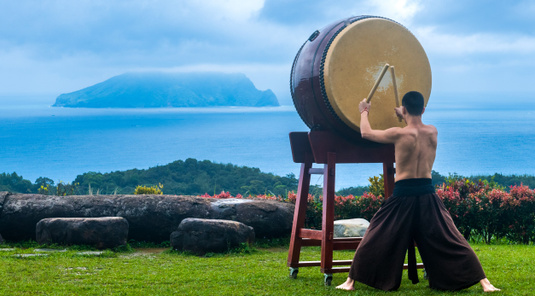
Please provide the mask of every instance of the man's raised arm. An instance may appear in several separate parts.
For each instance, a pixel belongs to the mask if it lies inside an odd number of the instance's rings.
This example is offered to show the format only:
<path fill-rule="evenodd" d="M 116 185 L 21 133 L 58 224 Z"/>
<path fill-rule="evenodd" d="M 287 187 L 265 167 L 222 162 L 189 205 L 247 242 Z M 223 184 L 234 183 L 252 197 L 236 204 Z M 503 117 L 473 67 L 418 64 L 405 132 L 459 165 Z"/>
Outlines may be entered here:
<path fill-rule="evenodd" d="M 366 99 L 365 99 L 359 103 L 359 110 L 361 114 L 360 127 L 361 136 L 365 139 L 370 140 L 376 142 L 387 144 L 391 144 L 395 143 L 398 138 L 400 134 L 401 128 L 397 127 L 390 128 L 385 130 L 373 130 L 370 125 L 368 118 L 371 103 L 366 102 Z M 397 109 L 396 112 L 398 114 Z"/>

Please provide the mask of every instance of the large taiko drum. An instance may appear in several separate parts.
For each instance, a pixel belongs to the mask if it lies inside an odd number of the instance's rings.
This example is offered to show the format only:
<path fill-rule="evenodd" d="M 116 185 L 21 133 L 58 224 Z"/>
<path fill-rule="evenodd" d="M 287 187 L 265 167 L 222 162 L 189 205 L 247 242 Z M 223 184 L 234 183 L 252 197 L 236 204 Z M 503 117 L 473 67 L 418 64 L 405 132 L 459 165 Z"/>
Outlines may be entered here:
<path fill-rule="evenodd" d="M 383 129 L 406 124 L 398 119 L 394 111 L 396 104 L 394 83 L 397 87 L 400 102 L 403 95 L 410 91 L 418 91 L 423 94 L 426 106 L 431 92 L 431 70 L 427 56 L 422 46 L 410 31 L 398 23 L 387 18 L 372 16 L 356 16 L 334 23 L 313 33 L 303 45 L 295 57 L 291 72 L 291 92 L 294 104 L 303 121 L 313 130 L 331 130 L 349 138 L 360 138 L 360 114 L 357 104 L 369 95 L 376 82 L 380 81 L 371 101 L 372 105 L 369 115 L 370 125 L 375 129 Z M 382 79 L 378 79 L 386 63 L 395 68 L 395 81 L 392 77 L 392 71 L 387 71 Z"/>

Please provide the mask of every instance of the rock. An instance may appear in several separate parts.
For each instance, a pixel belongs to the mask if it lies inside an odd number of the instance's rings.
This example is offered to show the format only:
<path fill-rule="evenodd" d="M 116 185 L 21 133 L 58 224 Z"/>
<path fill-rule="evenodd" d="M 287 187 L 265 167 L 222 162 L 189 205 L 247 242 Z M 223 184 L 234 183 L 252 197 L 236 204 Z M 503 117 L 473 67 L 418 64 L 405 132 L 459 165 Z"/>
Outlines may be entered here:
<path fill-rule="evenodd" d="M 1 215 L 3 208 L 5 200 L 10 192 L 0 192 L 0 215 Z M 0 233 L 0 244 L 3 244 L 5 241 Z"/>
<path fill-rule="evenodd" d="M 13 255 L 14 257 L 23 258 L 40 257 L 47 257 L 50 255 L 48 254 L 39 253 L 41 254 L 28 253 L 24 253 L 26 254 L 17 254 Z"/>
<path fill-rule="evenodd" d="M 6 199 L 10 194 L 10 193 L 6 191 L 2 191 L 1 193 L 0 191 L 0 215 L 1 213 Z"/>
<path fill-rule="evenodd" d="M 253 228 L 242 223 L 234 221 L 217 219 L 209 219 L 187 218 L 182 221 L 178 227 L 178 230 L 172 233 L 170 237 L 171 245 L 173 249 L 192 252 L 201 255 L 211 252 L 217 253 L 226 252 L 233 248 L 237 247 L 243 243 L 253 243 L 255 235 Z"/>
<path fill-rule="evenodd" d="M 62 249 L 44 248 L 36 248 L 38 249 L 34 249 L 34 252 L 38 253 L 42 252 L 53 253 L 62 253 L 67 251 L 67 249 Z"/>
<path fill-rule="evenodd" d="M 5 239 L 16 241 L 35 239 L 35 226 L 41 219 L 59 217 L 124 217 L 129 223 L 129 239 L 140 241 L 162 242 L 169 240 L 170 233 L 175 230 L 182 220 L 189 217 L 208 218 L 211 204 L 206 199 L 182 196 L 154 195 L 104 195 L 54 196 L 34 194 L 11 194 L 5 201 L 3 211 L 0 215 L 0 231 Z"/>
<path fill-rule="evenodd" d="M 348 219 L 338 220 L 334 221 L 334 237 L 363 237 L 365 232 L 369 225 L 369 223 L 366 219 L 358 218 L 353 219 Z"/>
<path fill-rule="evenodd" d="M 129 225 L 127 220 L 121 217 L 101 217 L 99 218 L 46 218 L 39 221 L 36 226 L 36 239 L 39 244 L 47 244 L 54 243 L 64 245 L 89 245 L 101 249 L 113 248 L 127 244 L 128 232 Z"/>
<path fill-rule="evenodd" d="M 216 199 L 185 196 L 163 195 L 104 195 L 54 196 L 35 194 L 4 194 L 0 193 L 0 231 L 6 240 L 17 241 L 36 239 L 35 226 L 41 219 L 60 217 L 123 217 L 129 222 L 129 238 L 138 241 L 163 242 L 169 240 L 169 236 L 185 218 L 223 219 L 237 221 L 253 227 L 257 237 L 279 237 L 288 236 L 291 232 L 294 205 L 275 201 L 238 199 Z"/>
<path fill-rule="evenodd" d="M 253 227 L 255 231 L 256 237 L 269 238 L 289 236 L 292 229 L 294 205 L 275 201 L 265 200 L 239 199 L 231 198 L 233 199 L 218 199 L 211 200 L 211 218 L 216 219 L 223 219 L 237 221 Z"/>
<path fill-rule="evenodd" d="M 85 251 L 83 252 L 77 252 L 76 255 L 83 256 L 92 256 L 96 257 L 100 256 L 105 253 L 102 251 Z"/>

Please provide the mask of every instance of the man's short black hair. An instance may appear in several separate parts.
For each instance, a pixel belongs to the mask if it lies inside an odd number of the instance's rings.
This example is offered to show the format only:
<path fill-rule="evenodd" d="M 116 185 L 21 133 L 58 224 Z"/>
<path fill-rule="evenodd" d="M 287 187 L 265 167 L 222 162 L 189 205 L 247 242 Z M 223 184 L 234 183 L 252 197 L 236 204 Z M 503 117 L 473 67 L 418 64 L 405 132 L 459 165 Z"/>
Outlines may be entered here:
<path fill-rule="evenodd" d="M 423 113 L 424 105 L 424 99 L 423 95 L 419 92 L 415 91 L 410 91 L 403 96 L 402 101 L 402 106 L 404 106 L 409 114 L 414 116 L 418 116 L 422 114 Z"/>

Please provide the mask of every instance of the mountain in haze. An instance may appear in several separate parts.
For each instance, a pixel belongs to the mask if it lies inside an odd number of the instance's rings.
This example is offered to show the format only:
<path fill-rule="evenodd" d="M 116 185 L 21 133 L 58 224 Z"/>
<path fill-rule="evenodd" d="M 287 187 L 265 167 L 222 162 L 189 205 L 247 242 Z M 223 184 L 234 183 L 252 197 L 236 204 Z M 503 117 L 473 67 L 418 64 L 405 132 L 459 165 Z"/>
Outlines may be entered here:
<path fill-rule="evenodd" d="M 53 106 L 59 107 L 110 108 L 143 108 L 166 107 L 203 107 L 242 106 L 260 107 L 269 106 L 279 106 L 277 98 L 271 90 L 259 91 L 254 85 L 244 74 L 232 74 L 208 72 L 197 72 L 195 73 L 127 73 L 113 77 L 105 81 L 77 91 L 58 96 Z"/>

